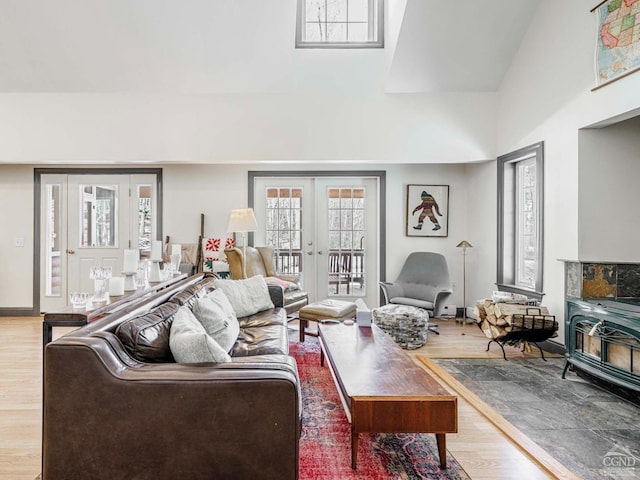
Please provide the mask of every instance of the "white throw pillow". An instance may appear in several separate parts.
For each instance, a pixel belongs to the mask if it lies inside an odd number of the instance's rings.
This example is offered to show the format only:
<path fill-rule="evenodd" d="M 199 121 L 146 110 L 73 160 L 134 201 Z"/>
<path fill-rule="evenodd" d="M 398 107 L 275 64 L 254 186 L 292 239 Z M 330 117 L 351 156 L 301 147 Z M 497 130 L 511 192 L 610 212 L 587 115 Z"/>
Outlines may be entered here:
<path fill-rule="evenodd" d="M 193 313 L 203 326 L 206 332 L 227 352 L 231 350 L 238 336 L 240 329 L 236 314 L 228 299 L 222 290 L 215 290 L 208 295 L 197 300 L 193 308 Z"/>
<path fill-rule="evenodd" d="M 229 355 L 212 337 L 208 335 L 203 326 L 188 307 L 184 306 L 178 309 L 173 320 L 170 332 L 170 349 L 177 363 L 207 363 L 211 362 L 216 363 L 230 362 L 231 359 Z"/>
<path fill-rule="evenodd" d="M 274 308 L 265 279 L 261 275 L 257 275 L 251 278 L 242 280 L 224 280 L 218 279 L 214 280 L 214 287 L 223 291 L 231 304 L 238 318 L 249 316 L 264 310 Z"/>

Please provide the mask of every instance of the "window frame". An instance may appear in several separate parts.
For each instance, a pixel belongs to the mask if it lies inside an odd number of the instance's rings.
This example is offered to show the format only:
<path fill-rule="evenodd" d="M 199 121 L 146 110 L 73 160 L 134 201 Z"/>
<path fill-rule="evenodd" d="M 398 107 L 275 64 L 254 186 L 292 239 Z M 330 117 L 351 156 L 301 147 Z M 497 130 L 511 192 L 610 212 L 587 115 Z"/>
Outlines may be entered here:
<path fill-rule="evenodd" d="M 497 171 L 498 199 L 497 204 L 498 223 L 497 246 L 497 284 L 500 290 L 524 294 L 531 298 L 540 300 L 543 295 L 544 223 L 544 142 L 540 142 L 515 151 L 497 158 Z M 537 248 L 536 263 L 536 275 L 533 289 L 518 285 L 516 277 L 516 268 L 518 245 L 517 219 L 518 211 L 516 166 L 522 162 L 530 162 L 535 161 L 536 175 L 536 198 L 535 202 L 536 214 L 536 244 Z"/>
<path fill-rule="evenodd" d="M 374 6 L 369 15 L 369 20 L 367 24 L 371 29 L 375 18 L 375 10 L 377 10 L 377 19 L 375 27 L 377 28 L 377 39 L 373 41 L 361 42 L 325 42 L 309 41 L 303 40 L 303 33 L 305 30 L 306 4 L 306 0 L 297 0 L 296 28 L 296 33 L 295 48 L 302 48 L 330 49 L 353 48 L 384 48 L 384 13 L 385 11 L 384 6 L 385 0 L 369 0 Z"/>

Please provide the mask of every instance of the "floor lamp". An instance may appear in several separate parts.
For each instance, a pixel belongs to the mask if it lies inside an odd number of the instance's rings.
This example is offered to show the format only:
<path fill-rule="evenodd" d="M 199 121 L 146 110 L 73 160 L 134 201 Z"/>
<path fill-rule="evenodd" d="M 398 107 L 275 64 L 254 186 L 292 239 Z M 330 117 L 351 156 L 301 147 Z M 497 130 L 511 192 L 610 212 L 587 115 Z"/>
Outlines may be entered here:
<path fill-rule="evenodd" d="M 467 241 L 463 239 L 456 247 L 463 249 L 463 323 L 466 324 L 467 317 L 466 304 L 466 249 L 474 247 Z"/>
<path fill-rule="evenodd" d="M 243 277 L 247 279 L 246 264 L 246 232 L 255 232 L 258 228 L 256 217 L 252 208 L 247 208 L 245 209 L 233 209 L 230 214 L 227 231 L 230 233 L 240 233 L 242 237 L 243 249 L 243 260 L 242 264 L 243 272 Z"/>

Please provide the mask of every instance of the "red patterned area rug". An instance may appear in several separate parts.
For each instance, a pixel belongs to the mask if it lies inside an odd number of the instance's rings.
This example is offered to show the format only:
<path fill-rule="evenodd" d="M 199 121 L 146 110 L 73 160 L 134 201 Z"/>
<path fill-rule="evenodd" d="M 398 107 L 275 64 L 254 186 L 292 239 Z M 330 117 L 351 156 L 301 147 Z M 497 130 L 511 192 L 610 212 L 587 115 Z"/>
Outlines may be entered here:
<path fill-rule="evenodd" d="M 435 434 L 360 434 L 357 459 L 357 470 L 351 470 L 351 440 L 350 425 L 344 412 L 328 367 L 321 367 L 319 342 L 314 338 L 308 338 L 304 343 L 290 342 L 290 354 L 296 358 L 302 387 L 303 403 L 303 424 L 300 445 L 300 480 L 394 479 L 402 480 L 425 479 L 471 479 L 457 461 L 447 452 L 447 470 L 440 469 Z"/>

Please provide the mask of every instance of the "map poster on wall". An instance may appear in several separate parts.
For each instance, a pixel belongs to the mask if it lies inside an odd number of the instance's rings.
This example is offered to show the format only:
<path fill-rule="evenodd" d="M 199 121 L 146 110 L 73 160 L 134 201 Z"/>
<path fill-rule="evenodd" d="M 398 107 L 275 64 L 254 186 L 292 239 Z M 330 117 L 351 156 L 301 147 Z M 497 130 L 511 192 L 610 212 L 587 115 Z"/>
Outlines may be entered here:
<path fill-rule="evenodd" d="M 608 0 L 595 7 L 598 30 L 597 34 L 596 61 L 597 88 L 612 82 L 640 69 L 640 0 Z"/>

